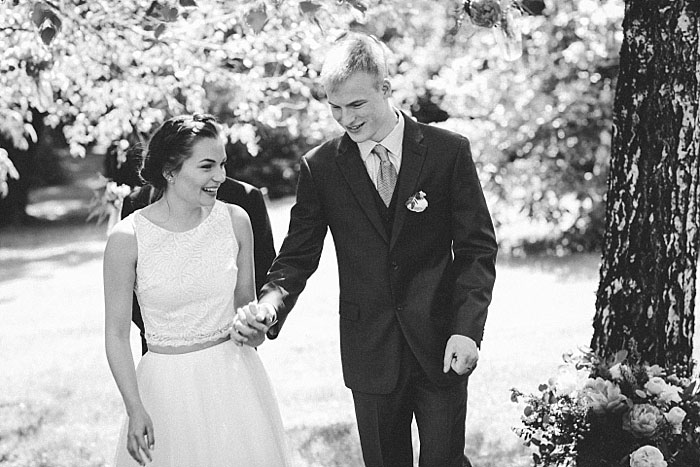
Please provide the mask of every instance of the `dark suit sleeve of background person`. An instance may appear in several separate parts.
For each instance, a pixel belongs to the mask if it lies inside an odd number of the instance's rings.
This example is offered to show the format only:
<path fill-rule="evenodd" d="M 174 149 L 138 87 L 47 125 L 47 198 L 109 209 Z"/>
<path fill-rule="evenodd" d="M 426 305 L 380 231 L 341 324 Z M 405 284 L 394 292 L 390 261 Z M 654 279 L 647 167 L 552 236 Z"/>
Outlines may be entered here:
<path fill-rule="evenodd" d="M 277 307 L 278 323 L 271 327 L 268 333 L 270 339 L 276 338 L 288 314 L 294 306 L 308 279 L 318 267 L 327 230 L 327 223 L 309 165 L 308 161 L 319 148 L 317 148 L 301 158 L 295 205 L 291 208 L 289 229 L 279 253 L 272 266 L 260 295 Z"/>
<path fill-rule="evenodd" d="M 259 295 L 261 289 L 264 284 L 267 273 L 276 255 L 270 220 L 261 190 L 249 184 L 229 178 L 222 184 L 216 197 L 225 202 L 238 205 L 244 209 L 250 218 L 254 239 L 254 253 L 256 293 Z"/>
<path fill-rule="evenodd" d="M 150 195 L 150 190 L 146 187 L 140 187 L 133 189 L 131 194 L 124 198 L 121 211 L 121 219 L 125 218 L 136 210 L 144 207 L 149 203 Z M 142 354 L 145 354 L 148 350 L 145 338 L 145 330 L 140 308 L 136 295 L 133 293 L 132 304 L 132 321 L 138 328 L 140 332 Z"/>
<path fill-rule="evenodd" d="M 455 160 L 450 187 L 452 206 L 451 218 L 452 222 L 454 263 L 453 261 L 454 283 L 452 300 L 453 318 L 451 325 L 451 334 L 458 334 L 470 337 L 480 346 L 495 279 L 495 265 L 497 250 L 497 244 L 494 229 L 471 154 L 469 142 L 466 138 L 461 138 L 459 153 Z"/>

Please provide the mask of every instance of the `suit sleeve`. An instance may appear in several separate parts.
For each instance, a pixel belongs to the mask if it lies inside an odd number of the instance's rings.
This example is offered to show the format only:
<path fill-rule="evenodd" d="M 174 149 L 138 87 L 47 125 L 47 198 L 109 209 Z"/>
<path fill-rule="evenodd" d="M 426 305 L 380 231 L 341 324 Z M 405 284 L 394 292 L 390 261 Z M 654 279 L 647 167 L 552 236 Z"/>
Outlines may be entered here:
<path fill-rule="evenodd" d="M 454 268 L 455 280 L 452 302 L 454 313 L 451 333 L 465 335 L 471 338 L 480 346 L 495 279 L 495 264 L 497 252 L 497 243 L 492 222 L 472 158 L 468 140 L 463 137 L 456 159 L 451 182 L 452 211 L 451 216 L 453 238 Z"/>
<path fill-rule="evenodd" d="M 135 211 L 136 209 L 132 200 L 132 195 L 127 195 L 122 201 L 122 205 L 121 209 L 120 214 L 122 220 Z"/>
<path fill-rule="evenodd" d="M 251 191 L 251 213 L 250 217 L 254 238 L 255 281 L 256 285 L 256 293 L 260 293 L 262 286 L 264 285 L 267 273 L 276 255 L 270 219 L 268 213 L 262 193 L 258 189 Z"/>
<path fill-rule="evenodd" d="M 279 254 L 273 263 L 267 278 L 267 283 L 262 289 L 260 301 L 270 303 L 277 309 L 278 323 L 269 330 L 268 337 L 274 339 L 278 335 L 287 316 L 295 304 L 307 281 L 318 266 L 327 230 L 327 222 L 312 174 L 306 156 L 301 158 L 299 178 L 297 186 L 296 202 L 291 210 L 289 230 L 281 247 Z"/>

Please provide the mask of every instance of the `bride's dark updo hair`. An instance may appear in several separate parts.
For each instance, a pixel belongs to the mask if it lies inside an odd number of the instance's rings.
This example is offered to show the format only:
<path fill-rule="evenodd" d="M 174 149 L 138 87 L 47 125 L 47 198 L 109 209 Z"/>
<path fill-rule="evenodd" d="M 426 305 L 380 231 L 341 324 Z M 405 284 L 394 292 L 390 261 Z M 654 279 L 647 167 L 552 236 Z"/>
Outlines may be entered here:
<path fill-rule="evenodd" d="M 155 131 L 150 140 L 146 152 L 144 153 L 139 174 L 143 181 L 162 191 L 168 185 L 164 174 L 179 171 L 184 161 L 192 155 L 192 148 L 197 141 L 204 138 L 219 138 L 220 132 L 216 119 L 212 115 L 204 114 L 174 116 L 167 120 Z"/>

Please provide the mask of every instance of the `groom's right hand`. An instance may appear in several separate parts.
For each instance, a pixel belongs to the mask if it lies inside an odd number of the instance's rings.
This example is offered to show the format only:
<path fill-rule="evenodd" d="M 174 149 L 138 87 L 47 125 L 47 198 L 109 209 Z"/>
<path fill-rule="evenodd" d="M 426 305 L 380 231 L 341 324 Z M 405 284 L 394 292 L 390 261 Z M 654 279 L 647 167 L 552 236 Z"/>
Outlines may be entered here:
<path fill-rule="evenodd" d="M 264 342 L 266 334 L 270 327 L 276 323 L 276 313 L 274 307 L 269 304 L 259 304 L 252 302 L 237 310 L 231 335 L 238 345 L 246 344 L 255 347 L 259 346 Z"/>
<path fill-rule="evenodd" d="M 269 303 L 258 303 L 252 302 L 238 309 L 245 314 L 246 322 L 249 326 L 265 334 L 277 321 L 277 314 L 273 305 Z"/>

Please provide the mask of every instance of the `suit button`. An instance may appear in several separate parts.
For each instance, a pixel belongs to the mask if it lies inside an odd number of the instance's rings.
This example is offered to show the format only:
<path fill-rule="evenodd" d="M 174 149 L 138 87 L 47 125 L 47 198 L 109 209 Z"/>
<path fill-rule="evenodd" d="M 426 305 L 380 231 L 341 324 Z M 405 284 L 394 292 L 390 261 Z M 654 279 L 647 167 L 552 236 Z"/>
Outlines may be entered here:
<path fill-rule="evenodd" d="M 397 307 L 396 305 L 396 311 L 401 312 L 405 309 L 404 308 L 402 305 L 398 305 Z"/>
<path fill-rule="evenodd" d="M 394 270 L 398 270 L 399 269 L 399 265 L 395 262 L 392 262 L 391 264 L 391 268 Z"/>

